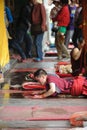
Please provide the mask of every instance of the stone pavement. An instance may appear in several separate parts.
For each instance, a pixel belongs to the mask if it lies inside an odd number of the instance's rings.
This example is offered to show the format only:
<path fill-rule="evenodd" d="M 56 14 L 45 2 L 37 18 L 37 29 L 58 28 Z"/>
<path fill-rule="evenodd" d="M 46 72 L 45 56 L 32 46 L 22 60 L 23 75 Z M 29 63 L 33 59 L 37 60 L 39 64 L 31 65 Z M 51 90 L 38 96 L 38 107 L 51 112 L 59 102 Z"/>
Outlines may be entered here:
<path fill-rule="evenodd" d="M 34 62 L 33 59 L 28 59 L 26 63 L 20 63 L 16 62 L 9 72 L 5 74 L 5 83 L 2 84 L 0 91 L 0 126 L 1 130 L 11 130 L 15 129 L 20 130 L 34 130 L 32 129 L 41 130 L 69 130 L 69 128 L 72 128 L 69 121 L 70 116 L 75 112 L 80 111 L 86 111 L 87 109 L 87 99 L 84 97 L 77 97 L 67 96 L 63 95 L 56 98 L 38 99 L 25 98 L 22 92 L 21 85 L 24 81 L 26 74 L 28 74 L 29 71 L 34 71 L 38 68 L 44 68 L 47 72 L 51 73 L 55 73 L 54 64 L 58 63 L 59 62 L 56 56 L 54 57 L 44 57 L 44 60 L 40 62 Z M 16 88 L 10 89 L 12 85 L 19 85 L 19 88 L 15 87 Z"/>

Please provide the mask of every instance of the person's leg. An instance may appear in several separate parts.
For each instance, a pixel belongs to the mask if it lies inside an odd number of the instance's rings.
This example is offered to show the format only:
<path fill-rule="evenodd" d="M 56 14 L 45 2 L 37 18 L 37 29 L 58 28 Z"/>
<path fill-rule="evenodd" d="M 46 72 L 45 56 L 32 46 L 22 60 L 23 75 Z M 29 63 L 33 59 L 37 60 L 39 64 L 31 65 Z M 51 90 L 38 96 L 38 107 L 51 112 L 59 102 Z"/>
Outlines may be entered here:
<path fill-rule="evenodd" d="M 60 41 L 59 36 L 60 36 L 59 32 L 55 34 L 55 43 L 57 51 L 58 58 L 61 59 L 62 59 L 62 53 L 60 45 Z"/>
<path fill-rule="evenodd" d="M 74 30 L 67 30 L 65 37 L 65 44 L 68 49 L 68 44 L 69 46 L 70 38 L 71 40 L 74 32 Z"/>
<path fill-rule="evenodd" d="M 65 53 L 66 57 L 70 57 L 66 46 L 64 43 L 65 41 L 65 36 L 60 34 L 59 37 L 59 45 L 61 49 L 62 54 L 60 55 L 62 56 L 63 53 L 64 55 Z"/>
<path fill-rule="evenodd" d="M 26 56 L 21 46 L 22 43 L 24 39 L 25 31 L 26 30 L 19 29 L 17 30 L 16 31 L 16 38 L 9 41 L 11 42 L 9 43 L 10 45 L 11 46 L 18 51 L 18 52 L 22 58 L 22 59 L 26 59 Z"/>
<path fill-rule="evenodd" d="M 14 40 L 16 39 L 11 39 L 13 40 L 9 40 L 9 43 L 12 48 L 16 49 L 18 53 L 19 53 L 22 58 L 22 59 L 26 59 L 26 56 L 19 44 Z"/>
<path fill-rule="evenodd" d="M 22 43 L 23 43 L 26 32 L 26 30 L 19 28 L 16 30 L 16 36 L 15 40 L 18 44 L 22 45 Z"/>
<path fill-rule="evenodd" d="M 76 47 L 78 47 L 77 43 L 78 35 L 78 28 L 75 28 L 74 31 L 72 38 L 73 45 Z"/>
<path fill-rule="evenodd" d="M 38 58 L 40 58 L 42 61 L 43 57 L 42 46 L 42 42 L 44 33 L 42 33 L 37 35 L 36 34 L 35 42 L 36 50 Z"/>
<path fill-rule="evenodd" d="M 78 39 L 83 38 L 83 32 L 82 28 L 78 28 Z"/>
<path fill-rule="evenodd" d="M 70 39 L 72 39 L 74 32 L 74 30 L 70 30 Z"/>
<path fill-rule="evenodd" d="M 62 46 L 60 46 L 63 54 L 65 54 L 66 58 L 69 58 L 70 56 L 68 51 L 67 48 L 64 43 L 59 44 Z"/>
<path fill-rule="evenodd" d="M 70 30 L 67 30 L 65 37 L 65 44 L 68 49 L 68 46 L 70 38 Z"/>
<path fill-rule="evenodd" d="M 31 34 L 26 33 L 24 38 L 26 47 L 25 50 L 26 56 L 27 58 L 31 58 L 32 56 L 31 51 L 33 43 L 33 40 Z"/>

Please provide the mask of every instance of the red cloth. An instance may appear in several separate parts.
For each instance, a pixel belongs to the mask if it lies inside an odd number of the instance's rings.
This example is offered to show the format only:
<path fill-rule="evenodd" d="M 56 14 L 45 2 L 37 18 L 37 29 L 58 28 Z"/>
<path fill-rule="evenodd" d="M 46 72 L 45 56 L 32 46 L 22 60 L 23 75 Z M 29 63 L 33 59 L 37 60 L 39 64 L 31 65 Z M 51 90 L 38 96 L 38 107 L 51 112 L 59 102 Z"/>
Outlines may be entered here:
<path fill-rule="evenodd" d="M 61 9 L 56 17 L 52 19 L 54 21 L 52 22 L 58 21 L 58 26 L 63 26 L 67 27 L 70 21 L 70 14 L 69 10 L 68 5 L 66 5 L 61 8 L 63 9 Z"/>
<path fill-rule="evenodd" d="M 87 117 L 87 111 L 79 111 L 81 112 L 77 112 L 73 114 L 70 118 L 70 124 L 77 127 L 78 126 L 79 127 L 83 126 L 83 123 Z"/>
<path fill-rule="evenodd" d="M 22 84 L 22 87 L 25 89 L 45 89 L 45 86 L 44 86 L 37 82 L 26 82 Z"/>
<path fill-rule="evenodd" d="M 72 74 L 61 74 L 60 72 L 56 72 L 56 74 L 60 76 L 62 78 L 68 77 L 72 77 Z"/>
<path fill-rule="evenodd" d="M 83 87 L 83 89 L 82 94 L 87 96 L 87 80 L 85 80 Z"/>
<path fill-rule="evenodd" d="M 80 76 L 76 77 L 75 77 L 72 87 L 71 91 L 71 95 L 74 96 L 78 96 L 82 94 L 85 95 L 87 95 L 87 81 L 84 77 Z"/>

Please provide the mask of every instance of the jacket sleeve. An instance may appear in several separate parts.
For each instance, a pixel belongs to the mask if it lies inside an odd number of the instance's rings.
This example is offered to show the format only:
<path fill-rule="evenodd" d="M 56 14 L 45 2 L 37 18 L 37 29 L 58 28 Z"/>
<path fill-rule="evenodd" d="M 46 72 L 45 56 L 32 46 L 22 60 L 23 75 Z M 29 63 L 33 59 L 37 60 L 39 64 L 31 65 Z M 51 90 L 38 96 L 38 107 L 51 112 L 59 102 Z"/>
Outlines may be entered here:
<path fill-rule="evenodd" d="M 42 22 L 42 26 L 46 26 L 46 12 L 45 8 L 43 4 L 41 4 L 41 10 Z"/>
<path fill-rule="evenodd" d="M 67 26 L 68 26 L 68 25 L 70 21 L 70 15 L 69 10 L 67 6 L 66 6 L 62 8 L 59 13 L 57 17 L 57 20 L 59 24 L 62 23 Z"/>
<path fill-rule="evenodd" d="M 13 17 L 11 11 L 9 7 L 5 7 L 6 14 L 9 22 L 10 23 L 14 22 L 13 21 Z"/>

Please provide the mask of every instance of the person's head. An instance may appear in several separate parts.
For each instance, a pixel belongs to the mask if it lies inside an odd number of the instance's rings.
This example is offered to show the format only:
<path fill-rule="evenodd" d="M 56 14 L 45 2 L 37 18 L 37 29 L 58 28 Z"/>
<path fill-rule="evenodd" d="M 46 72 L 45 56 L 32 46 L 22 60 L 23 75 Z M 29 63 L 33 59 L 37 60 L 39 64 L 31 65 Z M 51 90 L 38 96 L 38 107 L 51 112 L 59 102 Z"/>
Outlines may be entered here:
<path fill-rule="evenodd" d="M 74 1 L 74 3 L 78 2 L 75 0 L 71 0 L 72 4 Z"/>
<path fill-rule="evenodd" d="M 80 48 L 84 46 L 85 42 L 83 38 L 84 37 L 80 37 L 78 40 L 78 48 Z"/>
<path fill-rule="evenodd" d="M 27 0 L 27 5 L 31 5 L 32 6 L 33 5 L 32 0 Z"/>
<path fill-rule="evenodd" d="M 34 5 L 38 3 L 38 1 L 36 0 L 31 0 L 32 4 L 34 4 Z"/>
<path fill-rule="evenodd" d="M 34 77 L 40 84 L 45 85 L 46 83 L 47 76 L 47 72 L 43 69 L 39 69 L 35 72 L 34 73 Z"/>
<path fill-rule="evenodd" d="M 60 4 L 60 0 L 53 0 L 53 4 L 56 6 L 58 6 Z"/>
<path fill-rule="evenodd" d="M 68 0 L 60 0 L 61 4 L 63 5 L 67 5 L 68 4 Z"/>

